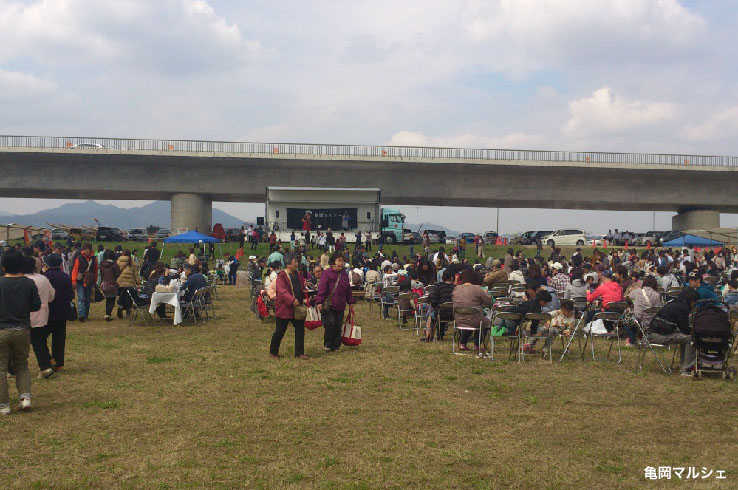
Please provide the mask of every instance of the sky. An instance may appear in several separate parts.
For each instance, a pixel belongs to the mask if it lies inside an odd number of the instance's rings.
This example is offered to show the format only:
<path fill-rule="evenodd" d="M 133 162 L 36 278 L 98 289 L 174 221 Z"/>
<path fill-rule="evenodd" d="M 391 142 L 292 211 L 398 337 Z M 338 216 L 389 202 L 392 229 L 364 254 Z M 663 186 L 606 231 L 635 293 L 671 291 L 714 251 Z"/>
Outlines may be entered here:
<path fill-rule="evenodd" d="M 0 0 L 0 134 L 117 137 L 423 146 L 738 155 L 738 30 L 738 3 L 730 1 L 624 0 L 517 0 L 373 1 L 117 0 Z M 653 213 L 503 209 L 500 213 L 500 232 L 579 227 L 596 234 L 615 228 L 643 231 L 652 229 Z M 497 210 L 476 208 L 401 207 L 411 222 L 431 221 L 461 231 L 496 230 Z M 59 206 L 59 200 L 0 198 L 0 214 L 15 214 Z M 264 212 L 261 204 L 215 203 L 217 207 L 248 221 Z M 670 229 L 672 213 L 656 213 L 656 229 Z M 722 215 L 722 226 L 738 226 L 738 215 Z M 129 207 L 145 203 L 105 201 Z"/>

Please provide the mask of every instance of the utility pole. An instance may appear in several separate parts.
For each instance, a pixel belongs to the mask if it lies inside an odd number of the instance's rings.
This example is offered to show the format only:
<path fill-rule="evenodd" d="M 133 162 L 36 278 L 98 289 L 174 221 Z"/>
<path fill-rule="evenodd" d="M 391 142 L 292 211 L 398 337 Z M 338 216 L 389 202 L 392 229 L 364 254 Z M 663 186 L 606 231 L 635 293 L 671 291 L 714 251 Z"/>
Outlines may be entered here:
<path fill-rule="evenodd" d="M 496 231 L 498 238 L 499 236 L 499 221 L 500 209 L 498 206 L 497 210 L 497 214 Z"/>

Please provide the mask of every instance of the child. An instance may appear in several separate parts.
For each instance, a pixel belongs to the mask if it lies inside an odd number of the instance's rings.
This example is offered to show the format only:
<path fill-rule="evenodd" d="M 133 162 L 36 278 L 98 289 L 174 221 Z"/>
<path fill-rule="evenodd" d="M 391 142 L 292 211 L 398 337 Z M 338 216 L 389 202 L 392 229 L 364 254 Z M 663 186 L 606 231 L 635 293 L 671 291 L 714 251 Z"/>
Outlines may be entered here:
<path fill-rule="evenodd" d="M 3 254 L 0 263 L 5 273 L 5 277 L 0 277 L 0 415 L 10 415 L 7 373 L 9 361 L 16 373 L 16 386 L 18 390 L 20 399 L 20 408 L 23 412 L 31 409 L 31 380 L 28 365 L 28 358 L 30 347 L 30 313 L 41 310 L 41 302 L 36 285 L 32 280 L 25 277 L 22 272 L 23 262 L 23 253 L 11 249 Z"/>
<path fill-rule="evenodd" d="M 548 327 L 541 329 L 541 333 L 548 336 L 544 345 L 544 354 L 548 353 L 550 348 L 552 338 L 557 335 L 561 335 L 568 336 L 574 329 L 576 319 L 574 309 L 574 305 L 572 300 L 561 300 L 560 309 L 551 312 L 551 320 Z"/>

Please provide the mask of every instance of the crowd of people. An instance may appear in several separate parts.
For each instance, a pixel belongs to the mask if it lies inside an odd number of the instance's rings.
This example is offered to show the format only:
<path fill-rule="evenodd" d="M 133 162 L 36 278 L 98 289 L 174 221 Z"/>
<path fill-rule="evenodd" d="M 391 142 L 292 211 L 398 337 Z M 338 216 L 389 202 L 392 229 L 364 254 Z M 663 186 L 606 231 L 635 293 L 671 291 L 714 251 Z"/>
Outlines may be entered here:
<path fill-rule="evenodd" d="M 368 297 L 388 286 L 399 286 L 400 292 L 417 291 L 421 296 L 427 292 L 431 309 L 422 342 L 444 337 L 444 331 L 435 331 L 436 326 L 452 320 L 450 316 L 435 322 L 438 315 L 450 315 L 439 307 L 446 302 L 458 307 L 489 308 L 495 301 L 488 291 L 499 284 L 520 283 L 526 289 L 511 294 L 521 296 L 512 311 L 524 315 L 528 313 L 549 313 L 552 321 L 539 325 L 534 320 L 529 327 L 532 334 L 572 334 L 576 320 L 574 301 L 584 299 L 593 306 L 588 309 L 586 321 L 591 322 L 599 311 L 607 311 L 610 304 L 627 303 L 630 315 L 648 328 L 649 341 L 660 344 L 679 344 L 682 350 L 681 371 L 687 375 L 694 366 L 694 353 L 689 344 L 689 314 L 699 302 L 738 304 L 738 253 L 737 249 L 706 250 L 699 254 L 689 249 L 604 250 L 594 249 L 592 256 L 585 256 L 579 247 L 569 258 L 564 256 L 560 248 L 551 247 L 547 258 L 538 249 L 535 256 L 527 257 L 524 251 L 510 248 L 502 260 L 489 258 L 483 263 L 478 259 L 473 263 L 455 253 L 448 256 L 443 248 L 400 258 L 396 250 L 386 256 L 381 249 L 372 254 L 359 244 L 353 251 L 345 248 L 332 254 L 321 248 L 313 257 L 305 245 L 296 244 L 295 253 L 289 255 L 292 269 L 288 274 L 296 274 L 305 285 L 305 298 L 310 287 L 317 286 L 321 293 L 319 300 L 324 300 L 326 288 L 320 284 L 332 284 L 338 270 L 345 279 L 347 288 L 341 293 L 364 289 Z M 277 246 L 266 258 L 249 257 L 249 275 L 262 283 L 269 298 L 277 302 L 297 300 L 291 290 L 275 281 L 286 265 L 281 247 Z M 483 329 L 492 329 L 494 335 L 513 335 L 519 325 L 508 320 L 472 317 L 456 320 L 471 327 L 482 323 Z M 623 322 L 625 346 L 636 346 L 640 332 L 635 322 Z M 461 331 L 460 350 L 479 350 L 479 336 L 474 336 L 473 347 L 468 347 L 472 334 L 472 328 Z M 665 306 L 662 293 L 677 287 L 684 289 Z M 721 283 L 718 292 L 704 280 L 712 276 Z M 535 340 L 522 346 L 525 353 L 536 353 Z M 655 323 L 651 307 L 662 307 Z M 412 307 L 399 304 L 399 311 L 413 311 Z M 392 303 L 389 296 L 385 302 L 385 316 Z M 327 336 L 324 348 L 334 350 Z M 550 348 L 548 340 L 542 349 L 547 353 Z M 335 319 L 331 316 L 326 322 L 332 326 Z M 610 332 L 613 326 L 606 322 L 605 326 Z M 341 266 L 335 269 L 339 257 Z M 674 328 L 662 328 L 666 323 Z"/>

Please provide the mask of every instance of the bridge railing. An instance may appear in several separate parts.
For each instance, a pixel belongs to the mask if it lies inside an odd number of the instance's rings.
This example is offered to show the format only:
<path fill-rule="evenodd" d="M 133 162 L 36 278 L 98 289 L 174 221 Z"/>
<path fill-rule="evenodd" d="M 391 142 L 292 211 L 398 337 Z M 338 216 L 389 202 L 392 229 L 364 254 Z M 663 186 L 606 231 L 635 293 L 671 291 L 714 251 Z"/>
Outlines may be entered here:
<path fill-rule="evenodd" d="M 738 157 L 696 155 L 593 152 L 544 151 L 534 150 L 482 149 L 424 147 L 306 144 L 284 143 L 260 143 L 213 141 L 137 139 L 82 137 L 9 136 L 0 136 L 0 147 L 24 148 L 61 149 L 97 148 L 124 151 L 158 151 L 247 154 L 261 154 L 305 156 L 337 156 L 350 158 L 379 157 L 394 159 L 416 158 L 446 160 L 450 159 L 504 161 L 524 160 L 557 163 L 575 162 L 584 163 L 607 163 L 637 165 L 655 165 L 730 167 L 738 167 Z"/>

